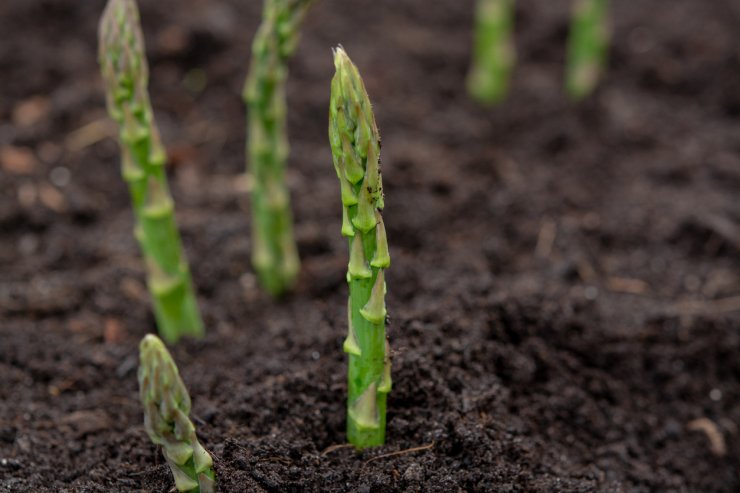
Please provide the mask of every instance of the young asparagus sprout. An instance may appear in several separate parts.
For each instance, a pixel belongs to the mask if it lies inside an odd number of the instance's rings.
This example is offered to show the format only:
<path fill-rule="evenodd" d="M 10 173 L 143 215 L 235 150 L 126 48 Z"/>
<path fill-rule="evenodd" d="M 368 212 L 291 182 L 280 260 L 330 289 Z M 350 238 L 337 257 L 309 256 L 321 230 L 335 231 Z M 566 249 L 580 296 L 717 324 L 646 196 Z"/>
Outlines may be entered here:
<path fill-rule="evenodd" d="M 122 174 L 129 187 L 136 223 L 134 234 L 139 243 L 147 265 L 149 290 L 152 296 L 155 314 L 160 333 L 168 342 L 176 342 L 182 335 L 203 336 L 203 327 L 192 285 L 191 277 L 175 220 L 173 201 L 168 190 L 165 168 L 166 157 L 153 116 L 147 88 L 148 80 L 148 69 L 137 6 L 134 0 L 109 0 L 102 17 L 99 30 L 99 59 L 104 80 L 109 114 L 119 124 L 122 158 Z"/>
<path fill-rule="evenodd" d="M 275 297 L 282 294 L 292 286 L 299 272 L 300 264 L 293 233 L 293 222 L 288 189 L 285 182 L 285 165 L 290 150 L 286 133 L 286 94 L 287 62 L 297 46 L 299 27 L 312 0 L 265 0 L 262 22 L 253 41 L 251 66 L 243 92 L 243 98 L 248 107 L 248 156 L 253 185 L 251 194 L 252 212 L 252 262 L 262 286 Z"/>
<path fill-rule="evenodd" d="M 467 81 L 468 92 L 474 98 L 483 104 L 491 104 L 501 101 L 506 95 L 508 91 L 510 75 L 515 62 L 516 54 L 513 41 L 514 9 L 514 0 L 478 0 L 476 9 L 472 64 Z"/>
<path fill-rule="evenodd" d="M 160 339 L 153 335 L 146 335 L 140 344 L 140 363 L 138 374 L 141 402 L 144 408 L 145 426 L 146 431 L 153 443 L 161 446 L 165 459 L 173 474 L 177 490 L 181 492 L 198 493 L 211 493 L 216 491 L 216 482 L 212 458 L 197 440 L 194 425 L 188 417 L 191 405 L 190 397 L 181 379 L 177 368 L 170 354 Z"/>
<path fill-rule="evenodd" d="M 608 11 L 608 0 L 575 0 L 568 43 L 568 52 L 566 72 L 566 90 L 573 99 L 578 100 L 584 98 L 594 90 L 603 71 L 606 63 L 609 42 Z"/>
<path fill-rule="evenodd" d="M 385 281 L 384 270 L 391 266 L 384 224 L 380 211 L 383 207 L 383 196 L 379 157 L 380 139 L 369 99 L 358 70 L 341 47 L 334 51 L 335 75 L 331 84 L 329 134 L 335 170 L 339 179 L 343 208 L 342 235 L 348 238 L 350 254 L 347 276 L 350 294 L 348 302 L 348 334 L 343 347 L 349 358 L 348 378 L 347 429 L 348 441 L 359 449 L 384 444 L 385 436 L 387 394 L 391 391 L 390 351 L 385 332 Z"/>

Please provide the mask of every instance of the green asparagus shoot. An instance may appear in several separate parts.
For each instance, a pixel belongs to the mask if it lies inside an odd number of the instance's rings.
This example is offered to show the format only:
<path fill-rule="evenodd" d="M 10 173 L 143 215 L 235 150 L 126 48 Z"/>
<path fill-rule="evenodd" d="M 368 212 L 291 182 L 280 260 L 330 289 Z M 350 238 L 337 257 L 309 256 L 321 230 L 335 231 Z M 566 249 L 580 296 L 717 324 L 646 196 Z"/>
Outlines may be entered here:
<path fill-rule="evenodd" d="M 154 119 L 147 89 L 148 69 L 137 5 L 134 0 L 109 0 L 102 17 L 99 30 L 99 60 L 104 81 L 109 115 L 118 123 L 122 157 L 122 174 L 129 187 L 136 223 L 134 233 L 143 253 L 148 271 L 147 282 L 153 301 L 155 315 L 160 333 L 169 342 L 176 342 L 182 335 L 203 336 L 203 326 L 194 293 L 189 269 L 175 220 L 173 199 L 169 193 L 165 170 L 166 157 Z"/>
<path fill-rule="evenodd" d="M 606 63 L 609 40 L 608 13 L 608 0 L 575 0 L 568 43 L 568 52 L 566 72 L 566 90 L 573 99 L 578 100 L 590 94 L 596 86 Z"/>
<path fill-rule="evenodd" d="M 348 302 L 348 331 L 343 350 L 349 354 L 347 417 L 347 440 L 359 449 L 383 444 L 385 440 L 387 394 L 391 391 L 390 350 L 385 331 L 386 308 L 384 270 L 390 266 L 390 260 L 384 223 L 380 212 L 383 208 L 383 195 L 379 156 L 380 139 L 370 101 L 358 70 L 341 46 L 334 51 L 335 73 L 331 85 L 329 136 L 335 170 L 339 178 L 343 211 L 342 235 L 348 238 L 350 252 L 347 276 L 350 294 Z"/>
<path fill-rule="evenodd" d="M 160 339 L 151 334 L 144 337 L 140 344 L 140 363 L 138 374 L 141 402 L 144 408 L 145 430 L 154 444 L 161 446 L 165 459 L 173 474 L 177 490 L 181 492 L 196 493 L 211 493 L 216 491 L 216 482 L 212 458 L 197 440 L 194 426 L 188 416 L 191 408 L 191 399 L 181 379 L 177 368 L 170 354 Z"/>
<path fill-rule="evenodd" d="M 287 62 L 297 46 L 299 27 L 312 0 L 265 0 L 262 22 L 253 41 L 251 66 L 243 92 L 243 98 L 248 108 L 248 126 L 247 151 L 253 184 L 251 195 L 252 213 L 252 262 L 262 286 L 275 297 L 282 294 L 294 284 L 300 268 L 300 264 L 293 232 L 293 222 L 288 189 L 285 182 L 285 168 L 289 150 L 286 128 L 286 96 Z"/>
<path fill-rule="evenodd" d="M 472 66 L 467 81 L 468 92 L 474 98 L 483 104 L 491 104 L 501 101 L 507 94 L 509 85 L 510 75 L 515 62 L 516 54 L 513 41 L 514 9 L 514 0 L 478 0 L 476 9 Z"/>

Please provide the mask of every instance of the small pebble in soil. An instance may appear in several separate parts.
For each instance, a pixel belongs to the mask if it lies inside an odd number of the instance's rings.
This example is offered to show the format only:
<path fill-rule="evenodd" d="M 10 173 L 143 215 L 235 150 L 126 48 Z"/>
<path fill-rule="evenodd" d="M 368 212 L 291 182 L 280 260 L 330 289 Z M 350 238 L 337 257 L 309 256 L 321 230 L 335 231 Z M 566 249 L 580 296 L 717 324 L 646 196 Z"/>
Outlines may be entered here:
<path fill-rule="evenodd" d="M 133 373 L 133 372 L 137 367 L 138 363 L 138 359 L 135 355 L 131 355 L 122 361 L 116 370 L 116 374 L 119 378 L 123 378 Z"/>
<path fill-rule="evenodd" d="M 414 483 L 422 481 L 423 477 L 423 470 L 421 466 L 417 463 L 413 463 L 408 466 L 403 475 L 404 480 L 410 483 Z"/>
<path fill-rule="evenodd" d="M 202 420 L 208 423 L 213 423 L 213 421 L 219 412 L 214 408 L 210 408 L 203 412 L 202 416 Z"/>
<path fill-rule="evenodd" d="M 59 166 L 54 168 L 50 171 L 49 178 L 51 183 L 60 188 L 65 187 L 69 182 L 71 178 L 71 174 L 67 167 Z"/>
<path fill-rule="evenodd" d="M 0 428 L 0 440 L 7 443 L 12 443 L 15 441 L 16 433 L 16 429 L 12 427 L 7 427 L 5 428 Z"/>
<path fill-rule="evenodd" d="M 246 301 L 253 301 L 257 300 L 260 294 L 256 276 L 254 274 L 247 272 L 240 276 L 239 282 L 243 290 L 243 294 Z"/>
<path fill-rule="evenodd" d="M 587 286 L 584 290 L 584 297 L 588 300 L 594 300 L 597 298 L 598 294 L 598 290 L 596 287 L 592 286 Z"/>
<path fill-rule="evenodd" d="M 31 183 L 23 183 L 19 185 L 17 194 L 18 200 L 21 206 L 28 208 L 34 205 L 36 201 L 38 196 L 38 192 L 36 187 Z"/>
<path fill-rule="evenodd" d="M 11 470 L 16 470 L 21 468 L 21 463 L 13 459 L 9 459 L 3 458 L 1 459 L 0 460 L 0 467 Z"/>
<path fill-rule="evenodd" d="M 25 234 L 19 239 L 17 247 L 20 254 L 24 256 L 28 256 L 32 255 L 36 252 L 39 245 L 39 241 L 37 236 L 32 234 Z"/>

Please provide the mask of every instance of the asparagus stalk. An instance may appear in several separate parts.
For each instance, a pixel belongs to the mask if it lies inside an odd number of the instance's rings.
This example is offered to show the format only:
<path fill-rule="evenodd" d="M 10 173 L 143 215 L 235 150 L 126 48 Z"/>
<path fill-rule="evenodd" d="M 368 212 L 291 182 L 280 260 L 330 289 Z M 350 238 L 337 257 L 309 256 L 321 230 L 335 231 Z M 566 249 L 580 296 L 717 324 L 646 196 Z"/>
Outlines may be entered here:
<path fill-rule="evenodd" d="M 181 379 L 177 368 L 170 354 L 160 339 L 151 334 L 144 337 L 140 344 L 140 363 L 138 374 L 141 401 L 144 408 L 145 426 L 146 431 L 153 443 L 161 446 L 165 459 L 173 474 L 177 490 L 181 492 L 198 493 L 211 493 L 217 490 L 212 458 L 197 440 L 194 426 L 188 417 L 191 406 L 191 399 Z"/>
<path fill-rule="evenodd" d="M 566 75 L 566 90 L 573 99 L 578 100 L 583 98 L 592 92 L 596 86 L 606 63 L 609 40 L 608 15 L 608 0 L 575 0 L 569 36 Z"/>
<path fill-rule="evenodd" d="M 379 156 L 380 138 L 368 96 L 358 70 L 340 46 L 334 52 L 335 75 L 331 84 L 329 135 L 335 170 L 339 178 L 343 211 L 342 235 L 348 237 L 350 253 L 347 276 L 350 294 L 348 302 L 348 333 L 342 349 L 349 354 L 347 417 L 347 440 L 359 449 L 384 444 L 385 436 L 387 394 L 391 391 L 390 351 L 385 332 L 386 309 L 384 271 L 390 264 L 386 233 L 380 212 L 383 208 L 383 195 Z"/>
<path fill-rule="evenodd" d="M 312 0 L 265 0 L 262 23 L 258 30 L 252 45 L 252 59 L 249 74 L 243 90 L 243 98 L 248 107 L 248 153 L 253 185 L 251 196 L 252 210 L 252 262 L 262 286 L 274 296 L 282 294 L 292 286 L 299 272 L 300 264 L 293 233 L 293 222 L 288 189 L 285 182 L 285 164 L 290 151 L 286 131 L 286 94 L 287 62 L 297 46 L 299 27 Z"/>
<path fill-rule="evenodd" d="M 508 91 L 510 75 L 515 62 L 516 54 L 512 36 L 514 21 L 514 0 L 478 0 L 476 9 L 472 66 L 467 81 L 469 94 L 478 101 L 485 104 L 491 104 L 501 101 L 506 95 Z"/>
<path fill-rule="evenodd" d="M 154 310 L 160 333 L 168 342 L 175 342 L 183 335 L 202 336 L 203 328 L 192 285 L 191 277 L 174 216 L 174 206 L 168 187 L 165 171 L 166 157 L 153 116 L 147 88 L 148 80 L 148 69 L 137 6 L 134 0 L 109 0 L 102 17 L 99 30 L 99 58 L 106 91 L 108 113 L 119 124 L 122 159 L 122 174 L 129 187 L 136 223 L 134 233 L 139 243 L 147 265 L 147 283 L 153 300 Z"/>

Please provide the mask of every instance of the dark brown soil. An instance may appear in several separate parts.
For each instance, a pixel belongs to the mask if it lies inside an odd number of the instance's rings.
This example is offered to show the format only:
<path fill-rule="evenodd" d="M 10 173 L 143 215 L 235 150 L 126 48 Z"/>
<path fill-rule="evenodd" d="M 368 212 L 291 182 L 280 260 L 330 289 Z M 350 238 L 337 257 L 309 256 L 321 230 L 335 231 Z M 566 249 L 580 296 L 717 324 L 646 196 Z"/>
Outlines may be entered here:
<path fill-rule="evenodd" d="M 614 43 L 608 77 L 596 95 L 580 105 L 566 101 L 561 82 L 569 2 L 520 0 L 517 15 L 519 62 L 508 102 L 492 110 L 469 102 L 463 89 L 469 55 L 473 0 L 319 0 L 306 22 L 301 46 L 290 67 L 291 181 L 303 271 L 296 293 L 277 303 L 261 295 L 249 270 L 249 213 L 243 170 L 244 109 L 238 98 L 260 9 L 259 1 L 140 0 L 152 71 L 152 100 L 171 159 L 171 184 L 208 331 L 205 341 L 180 344 L 173 351 L 192 395 L 200 437 L 215 456 L 221 492 L 588 492 L 740 492 L 740 50 L 740 8 L 734 0 L 650 0 L 614 3 Z M 2 0 L 0 8 L 0 492 L 168 492 L 173 488 L 170 473 L 143 430 L 135 377 L 138 340 L 154 330 L 125 187 L 120 175 L 96 64 L 96 26 L 104 0 Z M 332 45 L 342 43 L 363 72 L 384 138 L 385 217 L 394 260 L 388 278 L 394 370 L 387 445 L 358 455 L 344 446 L 344 356 L 346 244 L 340 236 L 340 202 L 326 135 Z"/>

